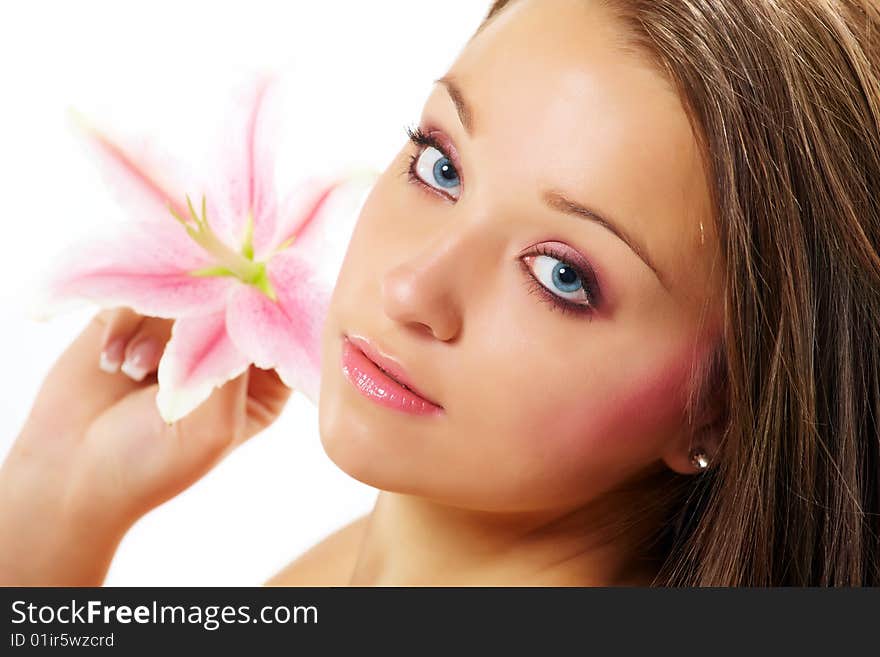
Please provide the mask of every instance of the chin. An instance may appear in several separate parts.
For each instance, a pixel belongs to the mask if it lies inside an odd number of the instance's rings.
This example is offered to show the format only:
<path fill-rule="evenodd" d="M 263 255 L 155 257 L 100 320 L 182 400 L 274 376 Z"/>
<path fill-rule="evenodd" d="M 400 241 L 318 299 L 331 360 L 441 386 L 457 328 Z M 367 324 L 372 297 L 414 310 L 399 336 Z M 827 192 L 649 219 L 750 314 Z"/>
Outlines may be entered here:
<path fill-rule="evenodd" d="M 447 482 L 443 481 L 444 475 L 427 463 L 423 451 L 418 445 L 421 437 L 402 430 L 393 417 L 385 417 L 386 409 L 372 408 L 357 396 L 340 372 L 337 377 L 333 372 L 326 380 L 326 390 L 322 382 L 322 393 L 319 406 L 319 431 L 322 448 L 330 460 L 343 472 L 362 483 L 384 491 L 431 498 L 436 498 L 437 487 L 443 488 Z"/>

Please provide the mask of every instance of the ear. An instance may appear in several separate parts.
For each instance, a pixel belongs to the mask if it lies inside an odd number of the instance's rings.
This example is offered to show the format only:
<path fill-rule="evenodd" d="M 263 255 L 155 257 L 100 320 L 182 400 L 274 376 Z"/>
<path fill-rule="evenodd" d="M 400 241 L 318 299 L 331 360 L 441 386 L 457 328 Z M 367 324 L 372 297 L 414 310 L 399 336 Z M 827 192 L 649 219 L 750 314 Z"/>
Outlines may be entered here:
<path fill-rule="evenodd" d="M 719 375 L 717 368 L 706 379 L 710 386 L 703 389 L 701 404 L 692 421 L 686 424 L 675 438 L 669 444 L 667 449 L 661 457 L 669 468 L 681 474 L 696 474 L 703 471 L 692 462 L 692 451 L 702 449 L 708 460 L 710 469 L 716 464 L 720 454 L 721 440 L 728 421 L 728 403 L 724 376 Z"/>
<path fill-rule="evenodd" d="M 726 423 L 726 414 L 720 414 L 713 420 L 709 420 L 699 425 L 695 428 L 685 427 L 670 443 L 667 450 L 661 457 L 664 463 L 672 470 L 681 474 L 696 474 L 703 471 L 691 461 L 692 450 L 700 449 L 705 453 L 709 463 L 709 468 L 713 467 L 719 456 L 721 439 Z"/>

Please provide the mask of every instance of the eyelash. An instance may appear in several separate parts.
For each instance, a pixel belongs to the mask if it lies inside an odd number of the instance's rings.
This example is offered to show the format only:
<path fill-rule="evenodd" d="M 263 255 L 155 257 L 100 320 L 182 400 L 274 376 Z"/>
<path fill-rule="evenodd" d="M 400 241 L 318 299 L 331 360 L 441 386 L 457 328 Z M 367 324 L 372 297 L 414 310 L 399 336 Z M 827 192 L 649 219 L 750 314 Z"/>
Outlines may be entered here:
<path fill-rule="evenodd" d="M 425 183 L 415 172 L 415 168 L 418 160 L 426 147 L 432 147 L 439 151 L 446 158 L 452 160 L 445 148 L 437 138 L 430 134 L 425 133 L 419 125 L 415 127 L 406 127 L 406 132 L 408 137 L 413 144 L 420 147 L 416 153 L 409 158 L 408 164 L 403 173 L 407 176 L 409 181 L 418 185 L 425 191 L 434 195 L 438 195 L 445 199 L 455 201 L 451 197 Z"/>
<path fill-rule="evenodd" d="M 529 292 L 548 304 L 552 310 L 558 310 L 564 315 L 570 314 L 587 317 L 591 320 L 596 308 L 597 298 L 595 276 L 570 262 L 565 255 L 550 245 L 540 245 L 531 252 L 523 255 L 519 262 L 525 274 L 525 282 Z M 542 255 L 562 261 L 576 273 L 581 281 L 588 303 L 576 303 L 553 294 L 532 274 L 530 268 L 523 258 Z M 427 184 L 415 172 L 416 165 L 426 147 L 433 147 L 445 157 L 451 159 L 440 141 L 430 134 L 426 134 L 420 126 L 408 127 L 404 128 L 410 141 L 419 148 L 416 153 L 409 158 L 408 164 L 402 173 L 407 176 L 409 182 L 415 184 L 427 193 L 434 196 L 438 195 L 447 200 L 456 201 Z"/>
<path fill-rule="evenodd" d="M 554 294 L 549 290 L 532 274 L 529 265 L 521 258 L 520 265 L 526 275 L 525 282 L 530 293 L 534 294 L 541 300 L 547 302 L 553 310 L 559 310 L 563 315 L 570 314 L 587 316 L 590 320 L 597 307 L 598 296 L 596 292 L 595 278 L 591 272 L 584 271 L 567 259 L 565 254 L 548 245 L 540 245 L 523 257 L 544 255 L 560 261 L 573 270 L 581 281 L 586 298 L 586 303 L 577 303 Z"/>

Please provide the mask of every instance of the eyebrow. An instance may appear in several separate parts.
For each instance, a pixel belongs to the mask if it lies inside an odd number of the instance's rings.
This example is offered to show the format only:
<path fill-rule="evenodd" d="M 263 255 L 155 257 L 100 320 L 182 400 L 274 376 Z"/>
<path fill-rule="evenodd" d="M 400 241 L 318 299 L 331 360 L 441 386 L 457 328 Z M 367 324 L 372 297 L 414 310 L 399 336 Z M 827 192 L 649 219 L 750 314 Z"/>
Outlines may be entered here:
<path fill-rule="evenodd" d="M 617 225 L 601 215 L 582 205 L 568 198 L 560 192 L 553 190 L 546 190 L 543 194 L 543 201 L 551 208 L 575 216 L 587 219 L 599 224 L 611 232 L 627 245 L 653 272 L 663 287 L 669 292 L 669 286 L 665 276 L 654 263 L 649 254 L 633 237 Z"/>
<path fill-rule="evenodd" d="M 597 212 L 567 197 L 561 192 L 550 189 L 542 192 L 542 199 L 549 208 L 573 216 L 589 220 L 599 224 L 608 230 L 622 241 L 650 268 L 664 288 L 669 292 L 669 286 L 666 278 L 656 265 L 647 250 L 627 232 L 618 225 Z M 434 80 L 435 84 L 442 84 L 447 91 L 456 109 L 460 121 L 469 137 L 473 137 L 474 131 L 474 115 L 459 86 L 452 76 L 447 75 Z"/>

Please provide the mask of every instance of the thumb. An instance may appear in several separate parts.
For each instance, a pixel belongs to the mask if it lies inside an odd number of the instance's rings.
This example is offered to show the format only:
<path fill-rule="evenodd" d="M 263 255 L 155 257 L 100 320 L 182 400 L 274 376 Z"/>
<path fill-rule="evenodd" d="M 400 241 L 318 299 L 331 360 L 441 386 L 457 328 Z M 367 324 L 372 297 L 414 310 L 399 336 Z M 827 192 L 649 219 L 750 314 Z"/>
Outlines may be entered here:
<path fill-rule="evenodd" d="M 121 512 L 138 516 L 186 489 L 210 470 L 232 446 L 243 441 L 247 428 L 247 409 L 249 370 L 214 390 L 209 398 L 188 415 L 172 424 L 166 423 L 160 416 L 156 402 L 157 384 L 141 387 L 123 398 L 96 418 L 85 437 L 94 463 L 88 469 L 92 482 L 99 482 L 99 490 L 90 494 L 102 498 L 102 503 L 114 505 L 113 498 L 122 506 Z"/>

